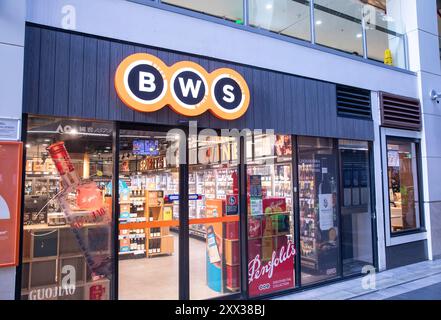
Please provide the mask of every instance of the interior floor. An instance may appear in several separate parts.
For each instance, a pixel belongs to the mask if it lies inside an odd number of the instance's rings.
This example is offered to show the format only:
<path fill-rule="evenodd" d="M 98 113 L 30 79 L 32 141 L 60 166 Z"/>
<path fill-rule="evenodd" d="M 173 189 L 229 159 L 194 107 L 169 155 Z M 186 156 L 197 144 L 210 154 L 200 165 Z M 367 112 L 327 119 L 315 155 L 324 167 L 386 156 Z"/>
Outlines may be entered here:
<path fill-rule="evenodd" d="M 175 251 L 173 255 L 156 256 L 152 258 L 147 258 L 120 260 L 119 265 L 119 299 L 124 300 L 155 300 L 178 299 L 178 234 L 172 233 L 174 236 L 174 245 Z M 222 294 L 212 290 L 207 286 L 206 279 L 206 246 L 205 241 L 193 238 L 190 238 L 190 298 L 195 300 L 202 299 L 208 299 L 216 297 Z"/>

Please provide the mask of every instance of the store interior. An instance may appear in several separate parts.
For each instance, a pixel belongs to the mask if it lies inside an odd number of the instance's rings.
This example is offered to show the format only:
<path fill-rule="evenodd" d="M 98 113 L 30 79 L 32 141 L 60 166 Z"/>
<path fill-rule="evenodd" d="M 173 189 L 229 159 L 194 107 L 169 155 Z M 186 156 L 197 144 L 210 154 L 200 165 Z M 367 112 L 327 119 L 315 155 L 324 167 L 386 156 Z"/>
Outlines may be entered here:
<path fill-rule="evenodd" d="M 26 156 L 24 192 L 23 243 L 23 259 L 21 284 L 22 292 L 22 299 L 43 299 L 74 300 L 109 299 L 112 279 L 111 263 L 112 251 L 111 247 L 112 225 L 111 193 L 108 188 L 112 181 L 113 169 L 112 140 L 113 125 L 108 123 L 94 122 L 77 122 L 69 120 L 49 119 L 35 117 L 29 120 L 27 141 L 25 147 Z M 71 169 L 67 163 L 62 162 L 62 170 L 68 168 L 68 174 L 80 183 L 68 193 L 62 193 L 66 186 L 60 174 L 59 168 L 51 157 L 49 148 L 60 141 L 64 142 L 68 162 L 72 164 Z M 75 285 L 75 292 L 68 294 L 58 288 L 63 285 Z M 107 271 L 99 270 L 100 276 L 96 277 L 96 266 L 102 262 L 107 265 Z M 65 195 L 70 209 L 68 214 L 63 209 L 63 195 Z M 74 216 L 75 227 L 71 227 L 67 220 L 68 215 Z M 102 218 L 96 219 L 96 209 L 106 212 Z M 86 204 L 91 198 L 93 203 Z"/>
<path fill-rule="evenodd" d="M 118 299 L 179 299 L 179 265 L 189 261 L 189 291 L 191 299 L 210 299 L 240 292 L 239 180 L 238 143 L 236 138 L 200 134 L 188 139 L 189 230 L 187 235 L 180 234 L 179 185 L 179 162 L 182 137 L 171 131 L 138 130 L 123 128 L 119 131 L 119 158 L 114 162 L 113 123 L 31 117 L 28 122 L 25 177 L 22 288 L 22 299 L 45 299 L 44 290 L 56 288 L 64 283 L 76 283 L 74 293 L 58 295 L 53 299 L 107 299 L 111 297 L 114 260 L 118 263 Z M 248 258 L 249 273 L 253 265 L 263 269 L 281 254 L 287 262 L 283 267 L 276 269 L 277 286 L 263 291 L 261 284 L 272 279 L 263 279 L 258 269 L 249 278 L 249 295 L 253 297 L 292 288 L 300 279 L 303 286 L 346 275 L 360 272 L 362 267 L 373 262 L 370 212 L 368 143 L 362 142 L 298 136 L 295 142 L 290 135 L 271 135 L 259 133 L 246 138 L 245 146 L 247 198 Z M 287 254 L 288 248 L 295 246 L 295 210 L 298 203 L 300 241 L 296 247 L 300 256 L 300 266 L 295 265 L 294 255 Z M 114 204 L 112 198 L 114 165 L 119 165 L 118 202 Z M 52 150 L 60 147 L 60 141 L 70 166 L 61 166 Z M 189 239 L 189 257 L 179 256 L 179 238 Z M 68 214 L 63 211 L 63 194 L 69 204 Z M 66 181 L 75 181 L 75 188 L 66 190 Z M 301 279 L 295 278 L 295 268 L 301 268 Z M 116 225 L 118 237 L 117 248 L 113 247 Z M 88 198 L 94 199 L 93 205 L 83 206 Z M 67 175 L 76 179 L 66 180 L 66 168 L 70 168 Z M 118 217 L 112 211 L 116 206 Z M 75 217 L 73 224 L 69 216 Z"/>
<path fill-rule="evenodd" d="M 120 134 L 120 171 L 119 198 L 120 210 L 119 299 L 178 299 L 179 231 L 179 171 L 178 167 L 179 151 L 179 136 L 173 136 L 166 132 L 122 130 Z M 198 141 L 190 141 L 189 152 L 190 161 L 189 172 L 189 216 L 190 220 L 189 231 L 190 293 L 191 299 L 207 299 L 238 292 L 239 269 L 238 262 L 231 263 L 232 255 L 227 249 L 231 246 L 238 250 L 238 234 L 233 241 L 226 238 L 226 233 L 231 225 L 239 226 L 237 222 L 221 223 L 198 223 L 198 220 L 213 217 L 224 216 L 226 212 L 216 212 L 224 209 L 227 196 L 234 194 L 234 182 L 237 186 L 237 164 L 231 155 L 232 140 L 223 140 L 208 136 L 200 137 Z M 216 236 L 214 249 L 209 245 L 210 233 Z M 143 228 L 138 227 L 140 222 L 146 222 Z M 236 252 L 235 259 L 239 260 Z"/>

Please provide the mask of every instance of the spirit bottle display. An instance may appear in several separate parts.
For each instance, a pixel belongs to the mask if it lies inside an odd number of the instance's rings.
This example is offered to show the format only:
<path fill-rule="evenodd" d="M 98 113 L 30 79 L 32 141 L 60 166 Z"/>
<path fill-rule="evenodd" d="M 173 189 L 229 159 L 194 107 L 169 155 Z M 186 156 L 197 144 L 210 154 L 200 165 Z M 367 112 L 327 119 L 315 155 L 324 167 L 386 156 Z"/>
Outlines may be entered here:
<path fill-rule="evenodd" d="M 65 216 L 66 221 L 70 226 L 75 238 L 85 257 L 88 266 L 92 272 L 92 279 L 96 280 L 110 275 L 111 270 L 110 257 L 100 258 L 96 256 L 92 256 L 84 238 L 80 230 L 86 222 L 108 222 L 110 217 L 105 206 L 101 192 L 95 182 L 91 181 L 81 181 L 75 170 L 74 166 L 66 149 L 64 142 L 59 142 L 50 145 L 47 149 L 53 161 L 60 176 L 62 190 L 57 194 L 56 199 Z"/>

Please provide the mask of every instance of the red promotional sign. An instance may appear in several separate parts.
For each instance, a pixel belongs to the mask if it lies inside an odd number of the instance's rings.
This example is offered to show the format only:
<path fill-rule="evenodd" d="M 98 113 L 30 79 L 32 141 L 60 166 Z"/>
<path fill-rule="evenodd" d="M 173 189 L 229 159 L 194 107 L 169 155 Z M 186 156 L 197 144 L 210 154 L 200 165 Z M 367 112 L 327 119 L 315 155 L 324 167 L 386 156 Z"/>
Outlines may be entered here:
<path fill-rule="evenodd" d="M 90 296 L 90 300 L 102 300 L 103 297 L 105 293 L 106 289 L 104 286 L 100 285 L 95 285 L 90 287 L 89 292 Z"/>
<path fill-rule="evenodd" d="M 22 142 L 7 142 L 1 141 L 0 144 L 0 267 L 15 266 L 18 264 L 18 237 L 21 196 L 22 162 Z"/>
<path fill-rule="evenodd" d="M 292 241 L 286 241 L 285 243 L 278 246 L 272 252 L 270 260 L 266 261 L 262 261 L 260 254 L 256 254 L 254 257 L 250 257 L 248 265 L 248 278 L 250 295 L 254 296 L 261 295 L 288 289 L 294 287 L 294 258 L 296 251 Z"/>

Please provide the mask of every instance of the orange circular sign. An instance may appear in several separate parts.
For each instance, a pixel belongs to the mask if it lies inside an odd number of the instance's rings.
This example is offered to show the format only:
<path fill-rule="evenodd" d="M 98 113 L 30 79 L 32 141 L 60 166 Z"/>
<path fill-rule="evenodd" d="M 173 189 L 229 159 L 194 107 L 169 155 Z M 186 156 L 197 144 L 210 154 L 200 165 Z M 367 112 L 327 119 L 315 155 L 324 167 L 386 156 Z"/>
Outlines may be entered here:
<path fill-rule="evenodd" d="M 210 74 L 200 65 L 189 61 L 181 61 L 169 67 L 157 57 L 143 53 L 136 53 L 125 58 L 118 67 L 115 76 L 115 89 L 121 100 L 129 107 L 142 112 L 154 112 L 168 105 L 176 112 L 185 116 L 196 116 L 200 115 L 208 110 L 218 118 L 226 120 L 233 120 L 239 118 L 247 111 L 250 101 L 250 93 L 246 82 L 242 76 L 234 70 L 227 68 L 221 68 L 214 71 Z"/>

